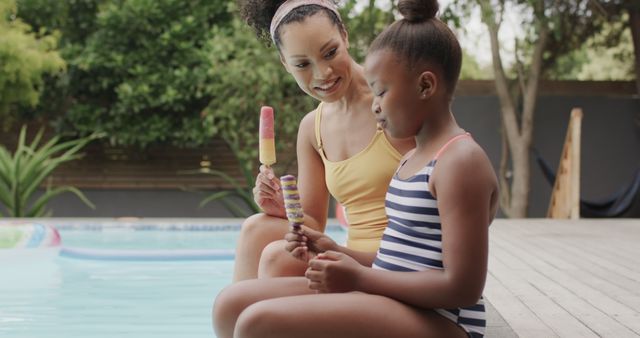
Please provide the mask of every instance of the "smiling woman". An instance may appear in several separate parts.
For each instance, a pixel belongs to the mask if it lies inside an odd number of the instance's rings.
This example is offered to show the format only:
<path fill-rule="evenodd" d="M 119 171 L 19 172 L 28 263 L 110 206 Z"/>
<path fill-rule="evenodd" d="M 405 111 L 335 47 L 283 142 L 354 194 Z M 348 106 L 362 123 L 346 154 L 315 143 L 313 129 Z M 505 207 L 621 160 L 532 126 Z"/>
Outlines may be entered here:
<path fill-rule="evenodd" d="M 277 48 L 282 64 L 306 94 L 320 101 L 318 108 L 308 113 L 300 123 L 297 142 L 298 179 L 306 226 L 321 231 L 325 229 L 330 194 L 344 207 L 349 221 L 349 237 L 344 251 L 374 252 L 377 248 L 382 232 L 387 223 L 383 202 L 386 185 L 403 154 L 414 145 L 413 139 L 401 140 L 389 138 L 377 125 L 371 110 L 372 95 L 364 79 L 362 67 L 355 62 L 349 53 L 349 36 L 334 2 L 330 0 L 301 0 L 277 1 L 247 0 L 241 2 L 241 13 L 246 22 L 255 29 L 257 35 Z M 284 250 L 283 238 L 288 229 L 278 177 L 284 173 L 274 173 L 271 168 L 262 167 L 254 189 L 254 199 L 264 213 L 252 216 L 244 222 L 236 251 L 235 281 L 259 277 L 302 275 L 307 264 L 295 259 Z M 276 107 L 279 103 L 265 102 Z"/>

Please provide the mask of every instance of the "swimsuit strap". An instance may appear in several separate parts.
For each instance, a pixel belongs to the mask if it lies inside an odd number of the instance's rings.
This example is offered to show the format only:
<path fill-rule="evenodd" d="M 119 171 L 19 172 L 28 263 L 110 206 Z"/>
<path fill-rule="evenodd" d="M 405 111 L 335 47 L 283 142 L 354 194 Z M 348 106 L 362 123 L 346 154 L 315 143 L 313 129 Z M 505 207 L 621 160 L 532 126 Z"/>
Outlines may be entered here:
<path fill-rule="evenodd" d="M 461 134 L 456 136 L 452 138 L 444 144 L 436 154 L 434 158 L 433 157 L 433 161 L 436 161 L 438 158 L 451 143 L 455 142 L 455 141 L 465 137 L 471 137 L 470 133 L 466 132 L 463 134 Z"/>

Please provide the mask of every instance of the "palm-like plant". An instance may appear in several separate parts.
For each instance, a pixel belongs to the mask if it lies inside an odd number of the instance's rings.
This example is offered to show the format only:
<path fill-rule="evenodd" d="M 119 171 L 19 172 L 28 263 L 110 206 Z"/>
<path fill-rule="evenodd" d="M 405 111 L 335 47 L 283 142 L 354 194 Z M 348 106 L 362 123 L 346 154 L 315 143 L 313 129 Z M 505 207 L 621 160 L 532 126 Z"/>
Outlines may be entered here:
<path fill-rule="evenodd" d="M 220 201 L 225 207 L 229 211 L 236 217 L 247 217 L 258 212 L 262 211 L 253 199 L 252 187 L 242 183 L 237 179 L 220 170 L 205 167 L 200 169 L 180 171 L 180 174 L 204 174 L 214 176 L 220 178 L 231 185 L 232 189 L 213 193 L 206 197 L 200 202 L 199 207 L 201 208 L 214 201 Z M 231 150 L 235 156 L 239 163 L 239 167 L 246 182 L 252 182 L 254 178 L 250 169 L 250 164 L 241 156 L 239 156 L 238 148 L 235 144 L 230 143 Z M 238 203 L 229 197 L 237 197 L 242 202 Z"/>
<path fill-rule="evenodd" d="M 17 147 L 13 155 L 4 147 L 0 144 L 0 205 L 4 205 L 9 217 L 41 217 L 49 215 L 50 211 L 46 209 L 47 203 L 55 196 L 65 192 L 70 192 L 74 194 L 88 206 L 95 209 L 95 207 L 84 195 L 80 190 L 71 186 L 65 186 L 53 188 L 48 187 L 44 193 L 32 202 L 34 194 L 44 181 L 60 164 L 78 159 L 83 155 L 78 153 L 87 143 L 101 136 L 95 134 L 82 138 L 61 142 L 59 136 L 55 136 L 45 143 L 41 145 L 43 130 L 39 131 L 30 144 L 26 144 L 26 128 L 24 125 L 20 132 Z"/>
<path fill-rule="evenodd" d="M 223 172 L 219 170 L 208 168 L 203 168 L 196 171 L 199 173 L 211 175 L 221 178 L 234 187 L 230 190 L 221 191 L 214 193 L 203 199 L 200 203 L 199 207 L 203 207 L 209 203 L 218 200 L 236 217 L 247 217 L 261 211 L 254 201 L 251 187 L 246 187 L 237 180 Z M 247 210 L 229 198 L 234 196 L 240 198 Z M 249 182 L 253 177 L 249 175 L 247 181 Z"/>

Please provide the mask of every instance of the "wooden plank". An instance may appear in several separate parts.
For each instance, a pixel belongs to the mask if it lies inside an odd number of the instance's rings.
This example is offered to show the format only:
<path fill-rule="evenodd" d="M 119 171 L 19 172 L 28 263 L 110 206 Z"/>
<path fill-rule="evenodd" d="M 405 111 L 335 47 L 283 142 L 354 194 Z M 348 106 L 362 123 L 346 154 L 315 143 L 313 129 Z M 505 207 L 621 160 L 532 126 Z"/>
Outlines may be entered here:
<path fill-rule="evenodd" d="M 516 260 L 512 257 L 494 256 L 495 258 L 491 263 L 491 270 L 494 276 L 512 293 L 524 304 L 544 323 L 556 333 L 559 337 L 598 337 L 589 327 L 575 318 L 572 314 L 549 298 L 535 285 L 529 282 L 521 273 L 527 270 L 524 265 Z"/>
<path fill-rule="evenodd" d="M 509 325 L 506 321 L 495 308 L 491 302 L 485 297 L 484 300 L 486 312 L 487 324 L 485 335 L 486 337 L 497 338 L 517 338 L 518 336 Z"/>
<path fill-rule="evenodd" d="M 547 217 L 563 219 L 565 218 L 576 219 L 580 218 L 580 150 L 582 111 L 580 108 L 574 108 L 571 113 L 568 127 L 553 189 L 547 214 Z"/>
<path fill-rule="evenodd" d="M 615 284 L 631 292 L 637 292 L 640 288 L 640 284 L 635 280 L 626 275 L 628 271 L 634 271 L 623 268 L 617 270 L 608 262 L 596 257 L 595 261 L 590 258 L 594 256 L 584 257 L 574 251 L 569 250 L 568 245 L 572 239 L 562 235 L 558 229 L 562 230 L 565 226 L 561 223 L 554 222 L 554 229 L 550 231 L 548 224 L 544 225 L 518 226 L 510 226 L 500 229 L 511 241 L 514 238 L 520 238 L 535 239 L 535 243 L 539 245 L 539 250 L 554 255 L 553 264 L 560 269 L 572 270 L 581 269 Z M 542 243 L 549 238 L 564 238 L 556 242 Z M 599 237 L 599 240 L 603 240 L 607 237 Z M 545 230 L 540 228 L 548 228 Z"/>
<path fill-rule="evenodd" d="M 559 251 L 547 245 L 541 245 L 537 243 L 527 243 L 518 242 L 531 250 L 535 250 L 538 257 L 543 260 L 551 267 L 559 271 L 564 271 L 584 282 L 591 282 L 593 287 L 598 290 L 606 286 L 611 290 L 606 293 L 612 296 L 618 296 L 617 300 L 626 305 L 640 306 L 640 304 L 636 303 L 625 304 L 626 302 L 637 297 L 640 289 L 640 285 L 627 277 L 601 268 L 595 268 L 593 264 L 586 260 L 574 256 L 563 251 Z M 627 280 L 629 282 L 620 286 L 611 281 Z"/>
<path fill-rule="evenodd" d="M 519 261 L 523 267 L 518 272 L 549 298 L 566 310 L 600 336 L 613 337 L 630 337 L 640 333 L 640 320 L 628 321 L 638 313 L 634 310 L 614 300 L 609 296 L 596 289 L 589 286 L 582 281 L 573 277 L 570 272 L 565 272 L 557 269 L 545 260 L 546 256 L 543 248 L 535 247 L 523 241 L 514 242 L 502 241 L 495 241 L 492 249 L 498 257 L 505 255 Z"/>
<path fill-rule="evenodd" d="M 640 223 L 636 220 L 565 221 L 549 220 L 500 220 L 493 225 L 491 231 L 491 257 L 500 257 L 512 274 L 521 274 L 547 297 L 572 313 L 599 335 L 615 337 L 640 336 L 640 284 L 628 276 L 637 274 L 640 266 L 628 266 L 609 261 L 593 249 L 593 243 L 608 243 L 610 239 L 618 239 L 628 251 L 621 251 L 620 255 L 625 254 L 636 255 L 640 249 L 636 243 L 640 242 Z M 495 274 L 495 266 L 489 265 L 490 272 Z"/>
<path fill-rule="evenodd" d="M 491 273 L 488 273 L 485 291 L 486 298 L 494 305 L 496 310 L 507 322 L 509 326 L 513 329 L 518 336 L 523 337 L 539 338 L 556 337 L 558 336 L 544 323 L 517 297 L 512 293 Z"/>

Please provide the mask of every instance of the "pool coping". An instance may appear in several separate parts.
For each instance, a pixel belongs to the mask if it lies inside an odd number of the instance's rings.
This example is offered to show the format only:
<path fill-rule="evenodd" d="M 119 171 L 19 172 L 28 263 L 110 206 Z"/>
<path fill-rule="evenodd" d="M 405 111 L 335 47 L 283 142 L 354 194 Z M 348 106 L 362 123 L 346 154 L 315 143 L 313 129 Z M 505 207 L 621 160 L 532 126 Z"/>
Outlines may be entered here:
<path fill-rule="evenodd" d="M 239 231 L 244 218 L 147 218 L 121 217 L 119 218 L 5 218 L 0 221 L 0 225 L 10 223 L 37 223 L 50 225 L 59 230 L 89 230 L 98 231 L 114 229 L 126 229 L 142 231 L 147 230 L 178 231 Z M 340 228 L 338 220 L 333 218 L 327 219 L 327 230 L 332 230 Z"/>

